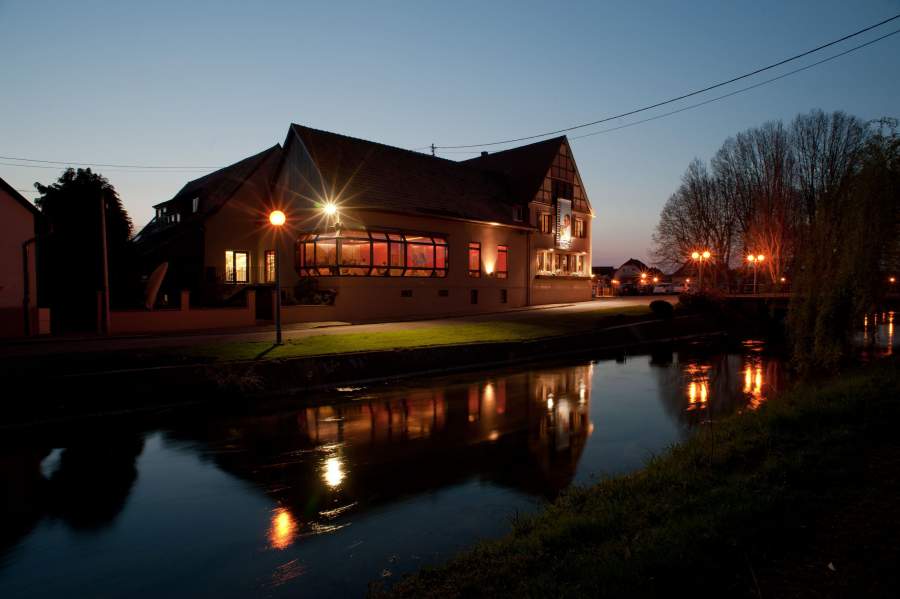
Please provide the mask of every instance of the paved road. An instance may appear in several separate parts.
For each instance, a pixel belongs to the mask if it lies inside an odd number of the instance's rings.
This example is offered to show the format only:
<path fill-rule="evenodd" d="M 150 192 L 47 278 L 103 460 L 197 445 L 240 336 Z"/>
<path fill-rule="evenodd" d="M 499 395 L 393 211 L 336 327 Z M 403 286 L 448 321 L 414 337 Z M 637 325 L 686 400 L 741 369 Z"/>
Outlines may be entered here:
<path fill-rule="evenodd" d="M 0 356 L 38 356 L 56 353 L 106 351 L 190 346 L 241 341 L 269 341 L 273 339 L 274 326 L 262 326 L 251 329 L 210 331 L 153 336 L 57 338 L 31 339 L 0 344 Z M 536 311 L 550 318 L 555 314 L 560 314 L 645 305 L 656 299 L 664 299 L 676 303 L 677 296 L 639 296 L 635 297 L 605 298 L 585 302 L 518 309 L 505 312 L 437 319 L 356 324 L 344 323 L 301 323 L 283 326 L 283 336 L 285 340 L 317 335 L 394 331 L 465 322 L 515 322 L 534 318 Z"/>

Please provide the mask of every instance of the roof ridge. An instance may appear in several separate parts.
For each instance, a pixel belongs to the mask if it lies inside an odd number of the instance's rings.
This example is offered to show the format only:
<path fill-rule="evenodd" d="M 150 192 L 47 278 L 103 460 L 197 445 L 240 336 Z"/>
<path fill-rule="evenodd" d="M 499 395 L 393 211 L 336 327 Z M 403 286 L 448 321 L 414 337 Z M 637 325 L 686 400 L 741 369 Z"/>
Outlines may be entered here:
<path fill-rule="evenodd" d="M 362 138 L 316 128 L 292 122 L 291 128 L 295 127 L 317 133 L 330 135 L 385 148 L 406 153 L 425 158 L 433 159 L 452 164 L 459 165 L 463 162 L 449 159 L 413 150 Z"/>

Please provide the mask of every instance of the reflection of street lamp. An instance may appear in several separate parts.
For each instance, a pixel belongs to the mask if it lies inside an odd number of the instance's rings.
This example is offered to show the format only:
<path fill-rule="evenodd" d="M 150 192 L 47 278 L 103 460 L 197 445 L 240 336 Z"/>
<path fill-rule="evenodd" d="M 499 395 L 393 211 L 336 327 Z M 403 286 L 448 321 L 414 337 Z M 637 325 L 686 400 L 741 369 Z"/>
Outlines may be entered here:
<path fill-rule="evenodd" d="M 273 210 L 269 216 L 269 222 L 275 228 L 276 236 L 274 255 L 275 285 L 275 307 L 276 345 L 282 345 L 281 315 L 281 299 L 280 276 L 279 251 L 279 239 L 277 233 L 286 221 L 286 216 L 284 212 L 280 210 Z"/>
<path fill-rule="evenodd" d="M 691 258 L 699 263 L 699 276 L 698 287 L 702 292 L 702 285 L 703 263 L 704 260 L 709 260 L 711 256 L 711 252 L 707 250 L 702 252 L 695 251 L 691 254 Z"/>
<path fill-rule="evenodd" d="M 754 277 L 753 282 L 753 293 L 756 294 L 757 292 L 757 275 L 758 265 L 765 259 L 764 255 L 760 254 L 758 255 L 748 254 L 747 259 L 749 263 L 753 266 Z"/>

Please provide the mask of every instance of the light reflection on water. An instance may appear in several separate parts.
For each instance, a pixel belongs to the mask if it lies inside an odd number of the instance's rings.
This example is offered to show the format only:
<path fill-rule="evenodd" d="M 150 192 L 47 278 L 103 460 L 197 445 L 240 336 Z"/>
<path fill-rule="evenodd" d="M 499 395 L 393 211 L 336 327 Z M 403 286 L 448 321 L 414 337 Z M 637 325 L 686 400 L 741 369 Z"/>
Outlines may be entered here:
<path fill-rule="evenodd" d="M 514 514 L 532 510 L 567 486 L 634 469 L 703 422 L 738 410 L 758 408 L 785 384 L 781 361 L 766 354 L 760 342 L 748 342 L 739 351 L 722 353 L 692 347 L 617 360 L 576 360 L 561 366 L 514 368 L 417 380 L 391 386 L 346 389 L 322 405 L 236 415 L 204 411 L 173 417 L 157 428 L 131 430 L 91 450 L 91 440 L 104 438 L 104 431 L 69 430 L 6 448 L 0 459 L 7 499 L 0 542 L 0 596 L 61 596 L 92 587 L 100 594 L 133 596 L 245 596 L 249 594 L 334 596 L 365 594 L 369 581 L 395 576 L 446 557 L 480 539 L 503 534 Z M 89 536 L 78 525 L 94 513 Z"/>

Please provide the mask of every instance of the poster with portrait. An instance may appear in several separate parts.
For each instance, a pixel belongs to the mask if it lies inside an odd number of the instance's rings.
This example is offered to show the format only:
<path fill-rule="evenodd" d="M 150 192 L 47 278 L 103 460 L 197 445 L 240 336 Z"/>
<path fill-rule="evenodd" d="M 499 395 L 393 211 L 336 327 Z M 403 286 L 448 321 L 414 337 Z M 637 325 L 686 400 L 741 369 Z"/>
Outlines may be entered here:
<path fill-rule="evenodd" d="M 557 247 L 561 249 L 569 249 L 571 245 L 573 224 L 572 205 L 571 200 L 559 198 L 557 201 Z"/>

